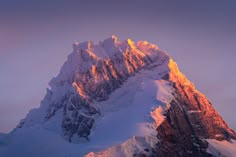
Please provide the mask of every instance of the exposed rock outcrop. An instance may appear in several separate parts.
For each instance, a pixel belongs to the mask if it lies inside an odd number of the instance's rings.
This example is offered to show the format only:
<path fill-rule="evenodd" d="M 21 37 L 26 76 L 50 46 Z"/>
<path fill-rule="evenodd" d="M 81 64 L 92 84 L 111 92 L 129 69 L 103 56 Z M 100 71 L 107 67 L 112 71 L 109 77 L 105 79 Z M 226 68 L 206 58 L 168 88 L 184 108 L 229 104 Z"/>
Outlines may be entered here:
<path fill-rule="evenodd" d="M 207 153 L 208 144 L 204 139 L 210 139 L 225 140 L 236 139 L 236 135 L 234 131 L 230 129 L 222 118 L 213 107 L 212 105 L 206 97 L 195 89 L 193 84 L 179 71 L 177 65 L 171 59 L 169 63 L 170 71 L 168 80 L 172 82 L 175 89 L 174 98 L 171 102 L 170 108 L 164 114 L 166 118 L 162 124 L 157 128 L 159 142 L 156 149 L 154 150 L 157 155 L 161 157 L 169 157 L 167 156 L 176 157 L 186 157 L 190 156 L 197 157 L 206 157 L 211 155 Z"/>

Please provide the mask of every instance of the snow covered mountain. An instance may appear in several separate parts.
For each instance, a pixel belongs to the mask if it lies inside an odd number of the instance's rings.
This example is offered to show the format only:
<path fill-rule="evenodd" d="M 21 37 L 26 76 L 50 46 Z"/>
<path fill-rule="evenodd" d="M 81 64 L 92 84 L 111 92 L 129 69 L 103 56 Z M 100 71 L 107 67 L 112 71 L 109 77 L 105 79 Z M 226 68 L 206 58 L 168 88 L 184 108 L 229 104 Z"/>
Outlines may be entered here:
<path fill-rule="evenodd" d="M 9 157 L 41 156 L 56 157 L 115 157 L 148 156 L 146 157 L 158 156 L 163 157 L 174 156 L 193 156 L 197 157 L 210 156 L 234 156 L 236 153 L 236 133 L 230 129 L 205 96 L 195 89 L 194 85 L 179 71 L 176 63 L 164 52 L 160 50 L 157 46 L 144 41 L 134 42 L 130 39 L 120 42 L 115 35 L 97 44 L 90 41 L 73 44 L 73 52 L 68 56 L 67 60 L 62 67 L 58 76 L 52 79 L 49 83 L 50 87 L 39 108 L 31 110 L 29 113 L 12 132 L 7 135 L 0 135 L 0 156 Z"/>

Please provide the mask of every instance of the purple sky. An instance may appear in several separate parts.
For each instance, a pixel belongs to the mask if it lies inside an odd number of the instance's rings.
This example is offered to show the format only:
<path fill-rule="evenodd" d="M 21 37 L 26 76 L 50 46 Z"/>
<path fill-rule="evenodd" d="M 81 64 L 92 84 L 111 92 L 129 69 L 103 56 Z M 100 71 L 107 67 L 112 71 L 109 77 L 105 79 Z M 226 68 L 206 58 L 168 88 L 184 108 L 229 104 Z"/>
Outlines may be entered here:
<path fill-rule="evenodd" d="M 8 132 L 13 129 L 22 118 L 24 118 L 28 111 L 32 108 L 38 107 L 46 92 L 47 85 L 50 79 L 58 73 L 60 68 L 65 60 L 67 55 L 72 51 L 72 43 L 76 41 L 81 41 L 91 40 L 96 42 L 104 39 L 114 34 L 121 40 L 128 38 L 135 40 L 133 41 L 145 40 L 158 45 L 162 50 L 166 50 L 170 55 L 178 64 L 180 69 L 196 86 L 196 87 L 208 97 L 215 107 L 230 125 L 232 127 L 236 128 L 236 119 L 234 113 L 236 110 L 236 98 L 235 94 L 236 84 L 235 62 L 236 56 L 236 0 L 230 0 L 223 1 L 217 0 L 201 0 L 197 1 L 181 0 L 129 0 L 129 2 L 122 0 L 117 1 L 105 0 L 94 1 L 90 0 L 59 0 L 55 1 L 49 0 L 0 0 L 0 117 L 0 132 Z"/>

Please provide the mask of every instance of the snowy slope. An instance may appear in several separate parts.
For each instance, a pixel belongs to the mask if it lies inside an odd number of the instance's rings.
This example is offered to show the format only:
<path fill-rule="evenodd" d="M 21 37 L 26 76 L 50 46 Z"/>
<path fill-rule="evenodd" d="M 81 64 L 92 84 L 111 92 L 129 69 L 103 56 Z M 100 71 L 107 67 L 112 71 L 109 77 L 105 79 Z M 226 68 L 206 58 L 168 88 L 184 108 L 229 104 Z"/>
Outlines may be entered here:
<path fill-rule="evenodd" d="M 172 89 L 169 82 L 161 79 L 158 73 L 164 67 L 158 67 L 155 72 L 147 71 L 143 70 L 134 76 L 127 80 L 127 82 L 114 92 L 110 96 L 108 100 L 96 104 L 101 110 L 102 115 L 97 118 L 95 125 L 92 130 L 89 141 L 84 140 L 75 141 L 76 144 L 69 143 L 62 138 L 57 132 L 52 131 L 53 127 L 55 127 L 55 120 L 53 119 L 43 125 L 34 125 L 30 127 L 24 127 L 13 132 L 9 135 L 7 144 L 3 146 L 0 152 L 4 156 L 14 156 L 14 154 L 19 154 L 16 156 L 40 156 L 53 156 L 62 157 L 69 156 L 71 157 L 84 155 L 90 152 L 99 152 L 107 154 L 107 153 L 116 151 L 118 157 L 121 154 L 125 154 L 125 156 L 129 156 L 133 153 L 132 149 L 138 150 L 136 149 L 142 150 L 150 147 L 157 142 L 155 129 L 163 120 L 162 112 L 168 107 L 168 103 L 172 98 L 172 94 L 171 96 Z M 103 151 L 103 150 L 112 146 L 122 144 L 117 152 L 117 147 L 108 149 L 108 151 Z M 122 146 L 126 147 L 130 144 L 129 151 L 120 148 Z M 56 116 L 60 115 L 59 111 Z M 62 152 L 57 150 L 64 150 Z"/>
<path fill-rule="evenodd" d="M 236 157 L 236 140 L 227 141 L 223 140 L 225 141 L 218 141 L 213 139 L 209 139 L 207 140 L 209 143 L 208 152 L 212 154 L 217 157 Z"/>

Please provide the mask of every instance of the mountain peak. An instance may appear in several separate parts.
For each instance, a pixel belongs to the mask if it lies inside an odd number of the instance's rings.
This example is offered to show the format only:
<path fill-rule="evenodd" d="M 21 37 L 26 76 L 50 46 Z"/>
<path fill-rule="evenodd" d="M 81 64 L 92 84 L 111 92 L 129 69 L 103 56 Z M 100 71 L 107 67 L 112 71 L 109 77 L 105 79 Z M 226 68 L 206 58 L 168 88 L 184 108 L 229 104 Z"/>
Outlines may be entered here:
<path fill-rule="evenodd" d="M 107 66 L 111 66 L 111 63 L 120 64 L 118 68 L 117 64 L 116 71 L 125 71 L 129 74 L 134 73 L 135 69 L 139 69 L 144 66 L 148 63 L 148 64 L 153 61 L 159 56 L 161 58 L 167 56 L 168 58 L 167 54 L 159 50 L 157 46 L 149 43 L 145 41 L 140 41 L 136 43 L 129 39 L 122 41 L 118 41 L 118 38 L 112 34 L 112 36 L 102 41 L 95 45 L 92 41 L 80 42 L 75 42 L 73 45 L 73 51 L 68 57 L 68 59 L 62 67 L 60 72 L 58 76 L 50 82 L 50 86 L 53 86 L 59 83 L 54 82 L 61 82 L 69 80 L 73 80 L 73 77 L 78 73 L 84 73 L 91 70 L 94 66 L 95 67 L 101 66 L 101 64 L 106 64 Z M 115 74 L 113 68 L 113 77 L 117 77 Z"/>
<path fill-rule="evenodd" d="M 73 45 L 73 47 L 74 51 L 83 50 L 90 49 L 94 46 L 93 45 L 92 41 L 85 41 L 87 42 L 78 43 L 80 42 L 75 42 Z"/>
<path fill-rule="evenodd" d="M 169 56 L 166 52 L 160 50 L 157 46 L 146 41 L 133 42 L 130 38 L 120 42 L 116 36 L 112 36 L 96 44 L 90 41 L 73 44 L 73 51 L 68 57 L 57 76 L 50 81 L 50 87 L 39 108 L 32 110 L 11 134 L 9 141 L 9 149 L 3 149 L 2 156 L 13 156 L 17 153 L 21 156 L 35 156 L 26 150 L 35 150 L 38 156 L 43 156 L 47 154 L 58 157 L 67 156 L 64 152 L 73 152 L 69 156 L 88 156 L 92 157 L 103 156 L 109 157 L 130 156 L 158 156 L 162 157 L 169 156 L 185 156 L 202 157 L 211 156 L 209 152 L 215 149 L 208 150 L 210 144 L 217 142 L 212 140 L 217 140 L 218 143 L 224 139 L 229 146 L 229 141 L 234 141 L 236 146 L 236 135 L 234 131 L 230 129 L 205 96 L 195 89 L 194 85 L 180 72 L 176 63 Z M 38 152 L 38 144 L 42 149 Z M 52 145 L 52 150 L 47 147 Z M 22 151 L 19 153 L 14 151 Z M 70 144 L 72 142 L 77 144 Z"/>
<path fill-rule="evenodd" d="M 95 58 L 95 56 L 99 59 L 103 59 L 102 60 L 110 58 L 115 56 L 116 55 L 123 54 L 127 51 L 133 50 L 134 51 L 139 51 L 139 54 L 145 55 L 149 55 L 151 56 L 153 51 L 158 51 L 159 49 L 157 46 L 146 41 L 138 41 L 137 43 L 132 40 L 129 37 L 128 39 L 123 41 L 119 41 L 117 36 L 113 35 L 111 37 L 104 39 L 106 40 L 101 41 L 97 44 L 95 44 L 91 41 L 81 42 L 83 43 L 75 42 L 73 45 L 73 52 L 81 53 L 84 52 L 89 53 L 90 56 L 94 56 L 93 58 Z"/>
<path fill-rule="evenodd" d="M 118 42 L 118 37 L 116 35 L 112 35 L 111 38 L 112 39 L 116 42 L 117 40 Z"/>

